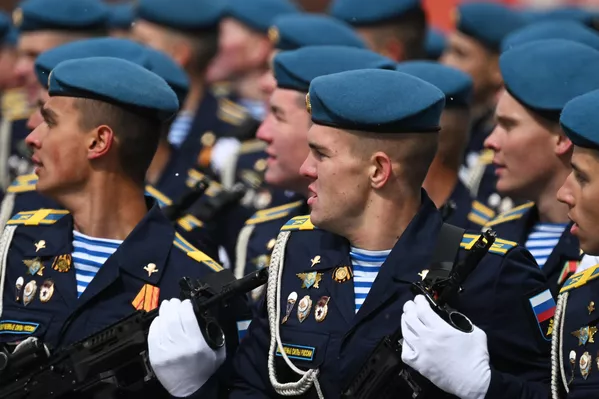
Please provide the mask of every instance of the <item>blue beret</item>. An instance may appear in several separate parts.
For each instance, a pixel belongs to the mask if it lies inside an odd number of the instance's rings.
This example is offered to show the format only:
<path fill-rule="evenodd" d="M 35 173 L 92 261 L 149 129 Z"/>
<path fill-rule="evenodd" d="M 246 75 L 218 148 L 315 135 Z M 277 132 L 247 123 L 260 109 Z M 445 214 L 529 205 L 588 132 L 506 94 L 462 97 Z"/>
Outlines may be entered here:
<path fill-rule="evenodd" d="M 314 78 L 325 75 L 359 69 L 394 69 L 395 65 L 393 61 L 369 50 L 340 46 L 311 46 L 292 51 L 287 51 L 277 54 L 274 59 L 274 75 L 279 88 L 289 89 L 307 93 L 311 82 Z"/>
<path fill-rule="evenodd" d="M 566 104 L 560 118 L 560 123 L 565 133 L 575 146 L 599 150 L 599 90 L 595 90 L 586 93 L 573 99 Z"/>
<path fill-rule="evenodd" d="M 499 61 L 501 71 L 506 89 L 515 98 L 524 105 L 536 112 L 545 113 L 551 118 L 560 112 L 568 101 L 577 96 L 589 91 L 599 88 L 599 52 L 585 45 L 570 41 L 558 39 L 552 39 L 523 44 L 502 54 Z"/>
<path fill-rule="evenodd" d="M 315 78 L 312 82 L 306 100 L 308 109 L 312 116 L 312 121 L 317 124 L 345 129 L 377 133 L 404 133 L 437 132 L 445 100 L 443 93 L 436 87 L 418 78 L 400 72 L 387 70 L 365 69 L 338 73 Z"/>
<path fill-rule="evenodd" d="M 159 51 L 145 47 L 138 43 L 125 39 L 105 37 L 81 40 L 65 44 L 44 52 L 37 57 L 34 64 L 37 77 L 41 85 L 46 86 L 49 74 L 55 67 L 63 61 L 77 59 L 95 57 L 109 57 L 123 59 L 139 65 L 153 72 L 165 80 L 176 94 L 181 104 L 185 99 L 189 90 L 189 80 L 184 70 L 180 67 L 167 55 Z"/>
<path fill-rule="evenodd" d="M 22 31 L 59 30 L 90 30 L 105 29 L 107 26 L 109 15 L 108 7 L 99 0 L 25 0 L 13 13 L 13 21 L 15 26 Z"/>
<path fill-rule="evenodd" d="M 555 21 L 551 22 L 541 22 L 532 24 L 515 31 L 506 37 L 502 43 L 502 52 L 522 44 L 537 40 L 554 39 L 562 39 L 569 40 L 584 44 L 599 50 L 599 33 L 577 22 L 571 21 Z"/>
<path fill-rule="evenodd" d="M 438 60 L 444 52 L 447 45 L 447 39 L 443 33 L 435 29 L 428 29 L 426 37 L 425 45 L 425 49 L 427 58 L 434 60 Z"/>
<path fill-rule="evenodd" d="M 422 9 L 421 0 L 377 0 L 373 1 L 357 0 L 334 0 L 330 9 L 330 14 L 334 17 L 356 26 L 363 25 L 370 25 L 388 21 L 402 16 L 410 11 L 417 9 Z"/>
<path fill-rule="evenodd" d="M 57 66 L 52 72 L 49 79 L 48 90 L 50 96 L 62 96 L 93 99 L 114 104 L 121 107 L 135 111 L 140 111 L 147 115 L 151 115 L 161 121 L 165 121 L 173 117 L 179 106 L 176 95 L 162 78 L 138 65 L 125 60 L 107 57 L 94 57 L 88 58 L 64 61 Z"/>
<path fill-rule="evenodd" d="M 1 11 L 0 12 L 0 42 L 9 44 L 13 45 L 12 41 L 14 33 L 16 30 L 13 28 L 11 19 L 8 15 Z"/>
<path fill-rule="evenodd" d="M 215 29 L 218 25 L 224 13 L 225 9 L 224 3 L 219 0 L 178 0 L 174 1 L 162 0 L 140 0 L 136 10 L 137 14 L 136 17 L 156 24 L 176 29 L 190 31 Z"/>
<path fill-rule="evenodd" d="M 434 85 L 444 93 L 446 100 L 446 107 L 466 107 L 470 106 L 472 100 L 473 86 L 473 81 L 469 75 L 457 69 L 431 61 L 408 61 L 397 64 L 396 70 L 419 78 Z"/>
<path fill-rule="evenodd" d="M 502 5 L 494 3 L 465 3 L 458 7 L 456 15 L 456 28 L 462 33 L 475 39 L 492 51 L 499 51 L 502 40 L 510 33 L 522 27 L 527 23 L 524 17 L 514 10 Z"/>
<path fill-rule="evenodd" d="M 269 30 L 269 37 L 276 49 L 283 50 L 292 50 L 307 46 L 330 45 L 351 46 L 349 47 L 364 48 L 368 47 L 359 35 L 354 31 L 352 27 L 341 21 L 324 15 L 302 13 L 283 15 L 275 18 L 273 24 Z"/>
<path fill-rule="evenodd" d="M 274 21 L 276 17 L 287 14 L 300 12 L 292 3 L 286 0 L 229 0 L 226 12 L 227 16 L 231 17 L 241 22 L 251 28 L 259 32 L 266 33 Z"/>
<path fill-rule="evenodd" d="M 109 17 L 108 24 L 109 28 L 114 29 L 120 29 L 129 30 L 134 20 L 135 15 L 132 3 L 122 3 L 120 4 L 113 4 L 109 5 Z"/>
<path fill-rule="evenodd" d="M 536 20 L 540 22 L 541 21 L 557 21 L 566 20 L 579 22 L 590 26 L 593 22 L 596 17 L 594 14 L 581 8 L 572 6 L 563 6 L 544 12 L 540 13 Z"/>

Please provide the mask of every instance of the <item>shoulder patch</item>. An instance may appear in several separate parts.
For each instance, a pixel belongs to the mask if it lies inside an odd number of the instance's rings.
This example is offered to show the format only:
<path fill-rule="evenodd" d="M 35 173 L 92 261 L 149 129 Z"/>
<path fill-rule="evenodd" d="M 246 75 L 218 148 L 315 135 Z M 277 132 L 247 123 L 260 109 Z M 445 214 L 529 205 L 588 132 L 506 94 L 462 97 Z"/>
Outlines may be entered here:
<path fill-rule="evenodd" d="M 495 211 L 478 201 L 474 200 L 471 205 L 471 210 L 468 216 L 468 220 L 473 223 L 480 226 L 484 226 L 491 220 L 495 217 Z"/>
<path fill-rule="evenodd" d="M 489 252 L 500 255 L 504 255 L 511 249 L 518 245 L 516 242 L 501 239 L 497 238 L 494 243 L 489 250 Z M 475 234 L 464 234 L 461 241 L 460 247 L 466 250 L 470 250 L 481 235 Z"/>
<path fill-rule="evenodd" d="M 7 225 L 51 225 L 53 224 L 69 213 L 67 210 L 39 209 L 39 210 L 21 212 L 13 216 L 7 223 Z"/>
<path fill-rule="evenodd" d="M 211 269 L 217 272 L 223 270 L 223 267 L 217 262 L 204 253 L 193 246 L 178 233 L 175 233 L 175 239 L 173 243 L 176 247 L 184 252 L 191 258 L 195 260 L 200 263 L 202 263 Z"/>
<path fill-rule="evenodd" d="M 201 180 L 206 176 L 202 173 L 195 169 L 188 169 L 188 176 L 186 182 L 187 187 L 192 188 Z M 216 182 L 212 181 L 209 186 L 205 193 L 205 195 L 212 197 L 222 190 L 222 185 Z"/>
<path fill-rule="evenodd" d="M 247 113 L 246 109 L 242 106 L 234 102 L 227 98 L 219 98 L 219 106 L 217 114 L 218 118 L 223 121 L 232 125 L 237 126 L 241 125 L 247 117 Z"/>
<path fill-rule="evenodd" d="M 587 269 L 579 273 L 577 273 L 568 278 L 560 290 L 560 294 L 582 286 L 595 279 L 599 278 L 599 264 Z"/>
<path fill-rule="evenodd" d="M 242 143 L 239 150 L 239 154 L 245 154 L 257 152 L 264 150 L 267 146 L 267 143 L 261 140 L 257 139 L 250 139 L 252 140 L 247 140 Z"/>
<path fill-rule="evenodd" d="M 556 307 L 556 303 L 549 289 L 547 289 L 533 296 L 528 298 L 528 300 L 537 323 L 542 337 L 547 341 L 551 341 L 551 337 L 553 329 L 553 324 Z"/>
<path fill-rule="evenodd" d="M 262 223 L 287 217 L 291 211 L 300 207 L 305 201 L 300 200 L 295 202 L 271 208 L 258 211 L 251 218 L 246 221 L 245 225 L 254 225 Z"/>
<path fill-rule="evenodd" d="M 148 195 L 154 198 L 158 203 L 161 208 L 166 206 L 170 206 L 172 204 L 172 200 L 158 190 L 154 187 L 150 185 L 146 185 L 145 190 L 146 195 Z"/>
<path fill-rule="evenodd" d="M 20 120 L 28 118 L 31 112 L 27 99 L 26 92 L 20 88 L 8 90 L 2 95 L 1 105 L 2 114 L 5 118 L 11 121 Z"/>
<path fill-rule="evenodd" d="M 190 214 L 184 216 L 177 221 L 177 225 L 187 232 L 192 231 L 193 229 L 202 227 L 204 225 L 203 222 L 196 217 Z"/>
<path fill-rule="evenodd" d="M 7 193 L 20 193 L 24 192 L 35 191 L 37 182 L 38 180 L 38 176 L 34 174 L 29 174 L 27 175 L 22 175 L 17 177 L 10 185 L 7 189 Z"/>
<path fill-rule="evenodd" d="M 317 229 L 311 222 L 309 214 L 304 216 L 298 216 L 291 219 L 281 228 L 281 231 L 306 230 L 313 230 Z"/>
<path fill-rule="evenodd" d="M 489 227 L 510 221 L 520 219 L 528 210 L 534 206 L 534 202 L 530 202 L 512 209 L 511 210 L 501 214 L 496 218 L 485 225 L 485 227 Z"/>

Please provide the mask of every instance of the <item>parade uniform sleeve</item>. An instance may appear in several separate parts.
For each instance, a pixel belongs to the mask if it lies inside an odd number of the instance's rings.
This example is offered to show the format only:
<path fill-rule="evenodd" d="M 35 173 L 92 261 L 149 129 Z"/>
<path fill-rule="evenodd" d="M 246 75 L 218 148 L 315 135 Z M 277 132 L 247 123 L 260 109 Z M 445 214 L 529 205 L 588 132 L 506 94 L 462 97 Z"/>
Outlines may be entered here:
<path fill-rule="evenodd" d="M 485 399 L 503 399 L 507 398 L 514 399 L 546 399 L 550 397 L 550 394 L 548 385 L 544 383 L 538 383 L 527 381 L 517 376 L 512 375 L 500 372 L 493 369 L 491 371 L 491 381 Z"/>

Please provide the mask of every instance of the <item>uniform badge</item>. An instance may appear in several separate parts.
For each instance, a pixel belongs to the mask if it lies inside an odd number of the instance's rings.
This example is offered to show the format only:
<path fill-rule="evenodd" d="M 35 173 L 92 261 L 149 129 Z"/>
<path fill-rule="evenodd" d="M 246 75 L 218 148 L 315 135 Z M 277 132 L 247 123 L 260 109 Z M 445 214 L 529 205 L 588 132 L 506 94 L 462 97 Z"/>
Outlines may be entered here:
<path fill-rule="evenodd" d="M 317 264 L 319 264 L 321 259 L 320 255 L 319 255 L 315 256 L 315 257 L 311 259 L 311 267 L 313 267 Z"/>
<path fill-rule="evenodd" d="M 26 307 L 33 299 L 37 290 L 37 284 L 35 280 L 31 281 L 25 285 L 23 296 L 23 302 Z"/>
<path fill-rule="evenodd" d="M 328 303 L 330 299 L 330 297 L 326 296 L 322 296 L 318 301 L 315 307 L 315 318 L 317 322 L 322 322 L 326 318 L 328 311 Z"/>
<path fill-rule="evenodd" d="M 72 263 L 72 258 L 71 254 L 64 254 L 66 255 L 62 255 L 55 257 L 55 258 L 52 265 L 52 269 L 61 273 L 64 273 L 69 271 L 71 267 Z"/>
<path fill-rule="evenodd" d="M 270 265 L 270 255 L 269 255 L 264 254 L 252 259 L 251 262 L 255 265 L 257 269 L 261 269 Z"/>
<path fill-rule="evenodd" d="M 312 305 L 312 301 L 308 295 L 305 295 L 300 301 L 298 305 L 297 315 L 300 322 L 301 323 L 308 317 L 311 310 Z"/>
<path fill-rule="evenodd" d="M 276 239 L 272 238 L 274 239 L 272 239 L 268 242 L 266 246 L 267 250 L 272 250 L 274 247 L 276 243 Z"/>
<path fill-rule="evenodd" d="M 156 266 L 157 265 L 153 263 L 149 263 L 148 265 L 144 267 L 144 270 L 148 272 L 148 277 L 151 277 L 152 274 L 156 272 L 158 272 L 158 270 Z"/>
<path fill-rule="evenodd" d="M 207 131 L 201 136 L 200 141 L 203 147 L 211 147 L 215 144 L 216 140 L 216 138 L 215 134 L 211 131 Z"/>
<path fill-rule="evenodd" d="M 20 301 L 21 292 L 23 287 L 24 282 L 24 278 L 23 277 L 19 277 L 16 281 L 15 287 L 16 289 L 15 293 L 16 298 L 15 299 L 17 302 Z"/>
<path fill-rule="evenodd" d="M 420 276 L 423 282 L 425 280 L 429 272 L 429 270 L 427 269 L 422 270 L 419 274 L 418 272 L 418 276 Z"/>
<path fill-rule="evenodd" d="M 27 266 L 28 270 L 28 274 L 33 275 L 37 274 L 37 275 L 41 276 L 43 275 L 43 271 L 45 267 L 39 257 L 37 257 L 31 260 L 23 260 L 23 263 Z"/>
<path fill-rule="evenodd" d="M 34 244 L 37 252 L 42 249 L 45 249 L 46 247 L 46 242 L 43 240 L 41 240 Z"/>
<path fill-rule="evenodd" d="M 594 336 L 597 332 L 597 328 L 593 327 L 585 326 L 586 327 L 581 327 L 580 329 L 573 332 L 571 334 L 578 338 L 579 342 L 579 346 L 581 346 L 586 345 L 587 341 L 589 343 L 594 343 Z"/>
<path fill-rule="evenodd" d="M 570 385 L 573 381 L 575 372 L 576 364 L 576 358 L 577 356 L 575 351 L 573 350 L 571 350 L 569 355 L 569 359 L 571 368 L 571 375 L 569 380 L 567 384 Z"/>
<path fill-rule="evenodd" d="M 286 322 L 290 316 L 293 309 L 297 300 L 298 296 L 296 292 L 291 292 L 288 297 L 286 307 L 286 313 L 282 320 L 281 324 L 287 323 Z"/>
<path fill-rule="evenodd" d="M 353 274 L 351 270 L 352 269 L 347 266 L 343 266 L 335 269 L 333 273 L 333 280 L 338 283 L 343 283 L 350 280 L 352 278 Z"/>
<path fill-rule="evenodd" d="M 594 301 L 591 301 L 588 306 L 587 309 L 589 313 L 589 316 L 595 309 L 595 305 Z"/>
<path fill-rule="evenodd" d="M 308 273 L 298 273 L 296 276 L 302 280 L 302 287 L 300 288 L 304 288 L 308 289 L 312 287 L 319 288 L 319 284 L 322 278 L 322 273 L 315 272 L 312 272 Z"/>
<path fill-rule="evenodd" d="M 48 302 L 51 298 L 53 296 L 54 290 L 54 283 L 51 279 L 46 279 L 42 284 L 40 288 L 40 301 L 44 303 Z"/>
<path fill-rule="evenodd" d="M 584 353 L 580 358 L 579 364 L 580 370 L 582 377 L 586 380 L 589 374 L 592 364 L 592 360 L 591 356 L 588 352 L 584 352 Z"/>
<path fill-rule="evenodd" d="M 265 159 L 258 159 L 254 164 L 254 170 L 256 170 L 258 172 L 263 172 L 266 170 L 267 166 L 267 160 Z"/>
<path fill-rule="evenodd" d="M 556 304 L 549 289 L 547 289 L 538 294 L 531 297 L 528 300 L 533 312 L 541 334 L 544 340 L 550 341 L 552 338 L 545 333 L 550 330 L 551 321 L 555 313 Z"/>
<path fill-rule="evenodd" d="M 257 192 L 255 197 L 253 201 L 253 206 L 257 209 L 263 209 L 267 207 L 271 202 L 272 198 L 272 196 L 270 192 L 266 190 L 262 190 L 258 192 Z"/>

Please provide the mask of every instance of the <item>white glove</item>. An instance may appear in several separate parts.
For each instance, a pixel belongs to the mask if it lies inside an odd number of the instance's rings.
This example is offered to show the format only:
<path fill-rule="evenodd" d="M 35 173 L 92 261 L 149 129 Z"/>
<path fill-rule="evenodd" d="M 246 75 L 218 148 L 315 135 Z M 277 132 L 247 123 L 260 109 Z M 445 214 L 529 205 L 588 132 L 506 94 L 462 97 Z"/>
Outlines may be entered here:
<path fill-rule="evenodd" d="M 403 338 L 402 355 L 402 361 L 417 371 L 434 384 L 445 392 L 455 395 L 463 399 L 481 399 L 485 397 L 491 380 L 491 374 L 486 334 L 476 326 L 472 333 L 464 333 L 454 328 L 433 311 L 424 296 L 418 295 L 415 300 L 406 302 L 401 322 Z"/>
<path fill-rule="evenodd" d="M 152 367 L 158 379 L 171 395 L 177 397 L 186 397 L 200 389 L 225 360 L 226 355 L 225 346 L 216 351 L 209 347 L 201 332 L 190 301 L 186 300 L 182 302 L 176 298 L 162 302 L 159 311 L 159 316 L 154 319 L 150 327 L 148 336 L 149 358 Z"/>

